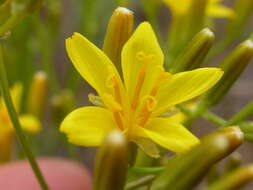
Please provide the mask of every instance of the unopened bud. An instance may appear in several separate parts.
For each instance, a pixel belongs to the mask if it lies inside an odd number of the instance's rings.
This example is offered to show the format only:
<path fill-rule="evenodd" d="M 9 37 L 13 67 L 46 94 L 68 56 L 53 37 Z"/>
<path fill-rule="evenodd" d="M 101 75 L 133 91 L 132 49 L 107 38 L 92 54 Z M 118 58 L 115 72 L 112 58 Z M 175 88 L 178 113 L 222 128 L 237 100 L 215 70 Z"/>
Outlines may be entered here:
<path fill-rule="evenodd" d="M 127 140 L 125 136 L 123 135 L 121 131 L 112 131 L 106 138 L 103 144 L 98 153 L 96 161 L 95 173 L 94 182 L 94 190 L 123 190 L 125 184 L 127 172 L 128 165 L 127 144 Z"/>
<path fill-rule="evenodd" d="M 30 89 L 28 96 L 28 113 L 30 113 L 38 117 L 38 118 L 42 118 L 41 117 L 45 108 L 46 103 L 48 94 L 48 80 L 46 72 L 40 71 L 36 73 L 35 73 Z"/>
<path fill-rule="evenodd" d="M 210 90 L 204 95 L 200 103 L 200 105 L 204 106 L 205 107 L 209 107 L 214 105 L 218 103 L 227 93 L 235 82 L 240 76 L 247 66 L 253 56 L 253 42 L 250 40 L 246 40 L 237 47 L 235 49 L 219 66 L 224 72 L 224 74 L 218 83 Z"/>
<path fill-rule="evenodd" d="M 120 72 L 121 55 L 121 51 L 125 43 L 129 38 L 132 33 L 133 27 L 133 23 L 134 19 L 133 12 L 127 9 L 128 8 L 118 7 L 114 12 L 110 19 L 107 29 L 106 35 L 104 40 L 103 49 L 103 50 L 115 65 Z"/>
<path fill-rule="evenodd" d="M 250 165 L 244 166 L 235 170 L 236 171 L 231 172 L 226 175 L 222 177 L 217 181 L 208 187 L 207 190 L 235 190 L 240 189 L 245 185 L 252 181 L 253 179 L 253 166 L 252 164 Z"/>
<path fill-rule="evenodd" d="M 151 187 L 151 190 L 159 190 L 163 189 L 178 190 L 182 190 L 191 189 L 207 174 L 209 169 L 216 163 L 224 158 L 229 154 L 233 152 L 243 141 L 243 135 L 239 127 L 228 127 L 228 128 L 220 130 L 209 135 L 203 138 L 198 146 L 193 147 L 192 150 L 189 151 L 180 155 L 178 155 L 171 159 L 167 165 L 165 171 L 161 175 L 156 178 Z"/>
<path fill-rule="evenodd" d="M 194 37 L 188 45 L 177 58 L 176 60 L 171 67 L 171 72 L 174 73 L 192 70 L 198 68 L 203 62 L 213 43 L 215 37 L 213 32 L 209 29 L 205 28 L 195 35 Z"/>

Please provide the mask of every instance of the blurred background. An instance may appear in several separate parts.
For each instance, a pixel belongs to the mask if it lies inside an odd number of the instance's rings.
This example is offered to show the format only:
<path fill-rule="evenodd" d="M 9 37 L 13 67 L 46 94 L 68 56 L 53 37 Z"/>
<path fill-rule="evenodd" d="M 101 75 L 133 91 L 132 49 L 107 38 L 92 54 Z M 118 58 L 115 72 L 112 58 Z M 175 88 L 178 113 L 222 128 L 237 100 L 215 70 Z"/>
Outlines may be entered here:
<path fill-rule="evenodd" d="M 78 107 L 90 105 L 87 97 L 88 93 L 94 92 L 75 70 L 67 56 L 65 48 L 65 39 L 71 36 L 73 32 L 78 32 L 82 34 L 99 47 L 102 47 L 103 39 L 105 35 L 107 23 L 114 9 L 121 5 L 125 5 L 134 12 L 135 18 L 135 26 L 144 21 L 148 20 L 152 23 L 166 56 L 167 53 L 165 41 L 171 20 L 171 14 L 167 7 L 161 3 L 157 6 L 156 10 L 157 20 L 152 20 L 150 12 L 145 4 L 150 0 L 132 0 L 130 3 L 113 0 L 77 0 L 73 1 L 67 0 L 44 0 L 41 9 L 24 18 L 12 31 L 9 39 L 6 43 L 6 59 L 9 81 L 13 84 L 19 80 L 24 86 L 24 91 L 22 97 L 22 111 L 26 112 L 29 101 L 29 94 L 35 71 L 45 71 L 49 79 L 49 93 L 45 105 L 45 113 L 42 118 L 43 126 L 42 132 L 34 136 L 29 134 L 29 139 L 32 143 L 34 152 L 39 156 L 64 156 L 79 160 L 86 164 L 91 169 L 93 166 L 93 161 L 95 152 L 95 148 L 80 147 L 73 146 L 67 143 L 65 136 L 58 131 L 59 124 L 66 114 Z M 253 99 L 253 64 L 252 62 L 221 103 L 212 110 L 223 118 L 228 118 L 234 114 L 250 101 Z M 253 18 L 251 13 L 251 17 L 244 28 L 239 32 L 240 34 L 233 43 L 229 44 L 226 48 L 211 59 L 207 59 L 203 66 L 215 66 L 238 44 L 249 37 L 253 30 Z M 193 130 L 196 135 L 200 137 L 216 129 L 214 125 L 209 122 L 202 119 L 197 119 L 193 124 Z M 227 19 L 221 18 L 215 19 L 211 25 L 216 37 L 217 42 L 224 37 Z M 252 146 L 245 142 L 237 151 L 241 153 L 243 162 L 247 163 L 252 162 L 253 155 Z M 226 0 L 223 5 L 232 6 L 234 2 L 233 0 Z M 16 147 L 16 155 L 23 156 Z"/>

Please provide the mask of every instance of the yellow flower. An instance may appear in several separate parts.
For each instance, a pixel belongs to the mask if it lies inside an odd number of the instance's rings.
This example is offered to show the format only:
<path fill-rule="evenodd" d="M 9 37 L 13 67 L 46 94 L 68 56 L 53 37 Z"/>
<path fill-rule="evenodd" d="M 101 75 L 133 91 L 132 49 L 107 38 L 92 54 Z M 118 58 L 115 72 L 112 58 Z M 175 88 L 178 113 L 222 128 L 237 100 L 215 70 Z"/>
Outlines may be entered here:
<path fill-rule="evenodd" d="M 182 125 L 174 122 L 172 118 L 160 116 L 175 105 L 186 101 L 198 96 L 213 86 L 221 77 L 223 72 L 219 69 L 215 68 L 205 68 L 192 71 L 180 73 L 173 75 L 163 70 L 164 57 L 150 24 L 143 22 L 136 30 L 124 46 L 122 52 L 122 62 L 123 80 L 120 76 L 114 65 L 104 53 L 84 37 L 77 33 L 66 40 L 66 46 L 68 54 L 75 67 L 82 76 L 97 92 L 104 103 L 105 107 L 98 107 L 92 106 L 76 109 L 65 118 L 61 125 L 60 130 L 67 134 L 69 140 L 72 144 L 87 146 L 100 146 L 106 134 L 112 130 L 119 129 L 125 134 L 129 141 L 136 142 L 138 145 L 144 139 L 148 139 L 174 152 L 183 152 L 199 142 L 197 138 L 193 135 Z M 150 150 L 143 150 L 147 152 Z"/>
<path fill-rule="evenodd" d="M 227 18 L 233 17 L 235 16 L 233 10 L 232 10 L 229 8 L 222 5 L 221 2 L 223 0 L 208 0 L 207 9 L 207 16 L 212 17 L 229 17 Z M 195 0 L 163 0 L 167 6 L 171 9 L 172 13 L 178 15 L 183 15 L 187 14 L 192 2 Z"/>
<path fill-rule="evenodd" d="M 15 132 L 8 114 L 7 108 L 6 107 L 3 98 L 0 97 L 0 162 L 8 160 L 10 158 L 12 142 L 13 142 L 13 137 Z M 24 130 L 25 130 L 32 133 L 37 133 L 40 129 L 40 123 L 34 116 L 27 114 L 21 114 L 19 118 L 22 126 Z M 11 90 L 11 96 L 15 107 L 17 111 L 18 112 L 19 112 L 19 108 L 20 100 L 22 92 L 22 88 L 21 84 L 18 83 L 14 85 L 14 86 Z"/>

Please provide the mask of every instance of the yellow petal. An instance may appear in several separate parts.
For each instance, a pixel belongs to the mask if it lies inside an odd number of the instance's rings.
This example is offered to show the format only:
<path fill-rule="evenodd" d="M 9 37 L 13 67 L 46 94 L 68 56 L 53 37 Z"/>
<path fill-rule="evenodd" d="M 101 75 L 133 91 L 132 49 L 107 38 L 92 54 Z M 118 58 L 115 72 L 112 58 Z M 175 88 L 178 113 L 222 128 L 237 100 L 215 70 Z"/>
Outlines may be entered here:
<path fill-rule="evenodd" d="M 159 149 L 154 142 L 147 138 L 135 138 L 133 141 L 137 144 L 140 149 L 149 156 L 154 158 L 158 158 L 160 157 L 159 150 Z"/>
<path fill-rule="evenodd" d="M 107 87 L 106 83 L 111 76 L 115 75 L 120 82 L 119 75 L 115 67 L 108 57 L 98 48 L 87 39 L 78 33 L 74 33 L 74 35 L 66 40 L 66 46 L 68 54 L 72 62 L 77 70 L 82 76 L 100 95 L 104 93 L 112 94 L 112 89 Z"/>
<path fill-rule="evenodd" d="M 231 9 L 227 7 L 220 5 L 212 5 L 214 6 L 209 6 L 207 10 L 207 15 L 211 17 L 226 18 L 232 18 L 236 16 L 234 11 Z"/>
<path fill-rule="evenodd" d="M 165 4 L 166 4 L 173 14 L 181 14 L 179 15 L 185 14 L 188 10 L 192 2 L 192 0 L 163 0 Z"/>
<path fill-rule="evenodd" d="M 70 142 L 77 145 L 88 146 L 97 146 L 101 145 L 102 142 L 107 133 L 111 131 L 112 130 L 117 129 L 117 127 L 115 123 L 111 112 L 106 109 L 98 107 L 94 107 L 90 106 L 92 107 L 85 107 L 77 109 L 72 112 L 65 118 L 60 127 L 61 132 L 62 132 L 66 133 Z"/>
<path fill-rule="evenodd" d="M 31 115 L 28 114 L 24 114 L 19 117 L 22 128 L 28 132 L 33 133 L 38 133 L 41 129 L 41 124 L 39 120 L 35 117 Z"/>
<path fill-rule="evenodd" d="M 145 85 L 148 88 L 152 88 L 152 83 L 156 81 L 157 72 L 160 72 L 164 61 L 164 57 L 153 30 L 150 24 L 146 22 L 141 23 L 123 48 L 122 53 L 122 68 L 124 79 L 125 85 L 129 95 L 129 96 L 132 101 L 134 94 L 135 89 L 136 91 L 137 82 L 139 78 L 140 72 L 142 70 L 144 70 L 146 64 L 146 68 L 145 77 L 143 85 L 139 86 L 143 90 Z"/>
<path fill-rule="evenodd" d="M 141 129 L 149 138 L 161 146 L 165 148 L 174 152 L 182 152 L 187 150 L 199 143 L 199 140 L 190 132 L 183 126 L 179 124 L 172 122 L 168 119 L 160 118 L 155 118 L 150 120 L 150 122 L 145 126 L 146 127 Z"/>
<path fill-rule="evenodd" d="M 182 124 L 187 118 L 187 116 L 183 113 L 180 112 L 170 117 L 170 121 L 176 123 L 181 123 Z"/>
<path fill-rule="evenodd" d="M 15 83 L 13 87 L 10 90 L 11 97 L 15 107 L 16 111 L 19 112 L 20 103 L 22 95 L 23 88 L 21 83 Z M 0 109 L 6 109 L 4 101 L 2 97 L 1 96 L 0 103 Z"/>
<path fill-rule="evenodd" d="M 164 82 L 162 86 L 159 90 L 157 96 L 157 102 L 158 100 L 157 108 L 154 112 L 154 114 L 161 114 L 167 111 L 171 107 L 177 104 L 179 104 L 196 97 L 202 94 L 206 91 L 212 87 L 219 81 L 223 74 L 223 70 L 216 68 L 203 68 L 201 69 L 197 69 L 192 71 L 184 72 L 179 73 L 172 76 L 172 78 Z"/>

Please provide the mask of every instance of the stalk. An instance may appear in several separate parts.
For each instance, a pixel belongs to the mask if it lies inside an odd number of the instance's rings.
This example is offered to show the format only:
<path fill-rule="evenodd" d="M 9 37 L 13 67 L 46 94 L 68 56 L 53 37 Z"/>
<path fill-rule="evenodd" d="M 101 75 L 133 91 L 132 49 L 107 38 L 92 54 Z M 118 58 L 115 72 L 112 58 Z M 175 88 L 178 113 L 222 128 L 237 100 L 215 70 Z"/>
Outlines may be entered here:
<path fill-rule="evenodd" d="M 19 121 L 18 116 L 13 103 L 10 95 L 8 82 L 3 57 L 3 42 L 0 42 L 0 86 L 2 91 L 2 95 L 4 99 L 8 112 L 14 128 L 16 132 L 16 135 L 23 150 L 27 158 L 40 185 L 42 190 L 49 190 L 49 189 L 41 172 L 35 158 L 24 134 Z"/>

